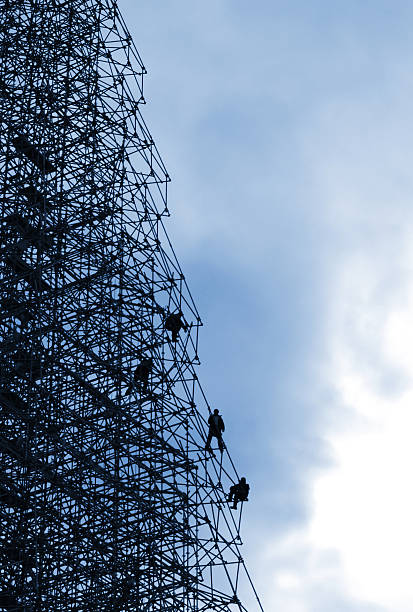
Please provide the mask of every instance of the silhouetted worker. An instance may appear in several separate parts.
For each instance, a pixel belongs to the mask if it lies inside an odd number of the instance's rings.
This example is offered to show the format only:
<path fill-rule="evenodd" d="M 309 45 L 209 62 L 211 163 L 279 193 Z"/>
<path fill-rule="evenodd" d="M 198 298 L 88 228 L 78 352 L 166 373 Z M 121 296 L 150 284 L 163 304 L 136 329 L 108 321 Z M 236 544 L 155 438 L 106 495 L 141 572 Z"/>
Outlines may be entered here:
<path fill-rule="evenodd" d="M 207 440 L 205 448 L 207 450 L 211 450 L 210 448 L 211 442 L 213 437 L 217 438 L 219 450 L 222 453 L 224 449 L 224 445 L 222 437 L 222 432 L 225 431 L 225 426 L 222 418 L 219 414 L 219 410 L 214 408 L 214 412 L 209 417 L 208 422 L 209 428 Z"/>
<path fill-rule="evenodd" d="M 136 368 L 134 374 L 133 383 L 130 384 L 125 394 L 128 395 L 132 392 L 133 387 L 136 385 L 139 391 L 145 392 L 147 389 L 149 378 L 150 373 L 152 369 L 153 363 L 152 358 L 144 358 L 141 362 Z"/>
<path fill-rule="evenodd" d="M 246 483 L 245 477 L 241 477 L 240 481 L 236 484 L 231 486 L 228 498 L 228 502 L 233 501 L 232 509 L 237 509 L 237 505 L 239 501 L 248 501 L 248 496 L 250 488 L 249 484 Z"/>
<path fill-rule="evenodd" d="M 178 313 L 170 313 L 167 317 L 164 325 L 166 330 L 170 331 L 172 334 L 172 341 L 175 342 L 177 341 L 179 332 L 183 328 L 186 332 L 187 324 L 182 320 L 183 314 L 181 310 L 179 310 Z"/>

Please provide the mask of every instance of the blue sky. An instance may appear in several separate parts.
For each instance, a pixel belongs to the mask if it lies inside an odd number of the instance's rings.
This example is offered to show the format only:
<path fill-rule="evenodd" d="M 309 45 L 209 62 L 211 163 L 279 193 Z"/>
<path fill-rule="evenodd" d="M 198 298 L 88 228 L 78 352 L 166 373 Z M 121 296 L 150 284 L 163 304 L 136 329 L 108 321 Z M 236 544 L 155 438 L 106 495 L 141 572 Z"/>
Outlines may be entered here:
<path fill-rule="evenodd" d="M 413 44 L 411 34 L 413 7 L 406 2 L 365 1 L 361 2 L 212 0 L 207 3 L 165 0 L 161 3 L 119 0 L 119 6 L 149 73 L 145 80 L 145 117 L 173 181 L 168 196 L 172 215 L 167 228 L 205 324 L 200 338 L 201 379 L 212 407 L 219 407 L 227 424 L 226 439 L 235 460 L 253 488 L 244 518 L 245 555 L 267 612 L 409 612 L 413 605 L 410 552 L 413 547 L 411 472 L 413 317 L 413 220 L 412 137 Z"/>

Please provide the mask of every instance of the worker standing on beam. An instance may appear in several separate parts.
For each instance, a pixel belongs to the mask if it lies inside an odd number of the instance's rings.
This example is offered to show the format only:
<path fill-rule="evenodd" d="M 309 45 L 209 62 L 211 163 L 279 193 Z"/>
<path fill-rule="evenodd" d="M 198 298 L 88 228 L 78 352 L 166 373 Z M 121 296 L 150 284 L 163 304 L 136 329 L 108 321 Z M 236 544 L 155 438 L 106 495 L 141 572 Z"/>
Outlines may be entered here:
<path fill-rule="evenodd" d="M 205 450 L 211 450 L 210 444 L 211 446 L 212 437 L 217 438 L 219 450 L 222 453 L 224 449 L 224 443 L 222 438 L 222 434 L 225 430 L 224 422 L 221 416 L 218 409 L 214 409 L 213 414 L 210 415 L 208 421 L 209 428 L 207 440 Z"/>

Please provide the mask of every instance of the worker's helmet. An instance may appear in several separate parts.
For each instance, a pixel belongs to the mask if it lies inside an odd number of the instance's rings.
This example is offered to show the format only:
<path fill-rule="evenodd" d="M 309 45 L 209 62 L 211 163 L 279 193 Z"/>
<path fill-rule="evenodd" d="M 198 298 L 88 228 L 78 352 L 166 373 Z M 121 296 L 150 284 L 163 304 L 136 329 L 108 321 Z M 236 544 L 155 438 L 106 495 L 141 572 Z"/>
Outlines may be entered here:
<path fill-rule="evenodd" d="M 218 409 L 214 409 L 214 415 L 218 415 L 219 414 L 219 410 Z"/>
<path fill-rule="evenodd" d="M 246 479 L 245 477 L 241 477 L 240 480 L 240 482 L 244 484 L 246 483 Z"/>

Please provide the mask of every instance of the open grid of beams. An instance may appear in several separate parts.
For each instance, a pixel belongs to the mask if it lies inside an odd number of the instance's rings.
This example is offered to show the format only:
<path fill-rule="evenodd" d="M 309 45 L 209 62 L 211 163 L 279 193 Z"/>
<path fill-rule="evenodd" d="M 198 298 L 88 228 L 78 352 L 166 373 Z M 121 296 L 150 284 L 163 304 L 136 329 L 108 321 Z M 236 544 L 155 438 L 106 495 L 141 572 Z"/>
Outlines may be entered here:
<path fill-rule="evenodd" d="M 4 0 L 0 9 L 0 187 L 1 191 L 0 298 L 0 412 L 0 610 L 28 611 L 216 611 L 261 609 L 240 554 L 239 513 L 230 511 L 225 494 L 238 477 L 228 453 L 211 455 L 204 450 L 209 407 L 197 378 L 199 315 L 162 224 L 167 215 L 167 173 L 141 114 L 145 69 L 113 0 Z M 168 314 L 180 312 L 185 325 L 175 343 L 164 326 Z M 134 384 L 134 372 L 144 358 L 153 359 L 147 384 Z"/>

